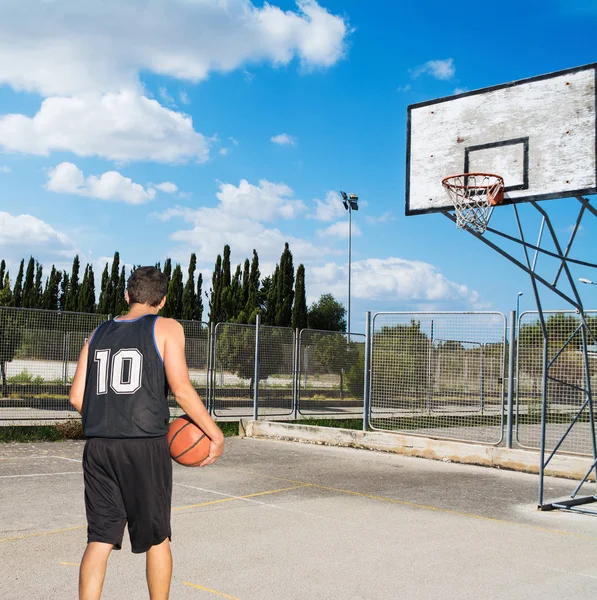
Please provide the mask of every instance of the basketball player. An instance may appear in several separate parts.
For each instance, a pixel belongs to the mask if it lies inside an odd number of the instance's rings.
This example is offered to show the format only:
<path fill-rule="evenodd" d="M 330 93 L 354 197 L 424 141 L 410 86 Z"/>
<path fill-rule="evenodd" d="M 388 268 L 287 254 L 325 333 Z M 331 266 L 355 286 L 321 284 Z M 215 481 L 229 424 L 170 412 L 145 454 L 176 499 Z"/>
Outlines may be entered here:
<path fill-rule="evenodd" d="M 167 277 L 154 267 L 140 267 L 132 273 L 128 281 L 126 296 L 130 309 L 126 315 L 103 323 L 95 330 L 81 352 L 69 399 L 82 416 L 84 434 L 87 438 L 83 459 L 86 510 L 88 525 L 88 543 L 81 564 L 79 578 L 79 600 L 96 600 L 100 598 L 109 555 L 113 548 L 120 549 L 126 523 L 133 553 L 146 553 L 146 574 L 151 600 L 168 600 L 172 569 L 170 520 L 172 485 L 172 465 L 166 438 L 170 418 L 167 400 L 168 385 L 182 410 L 211 438 L 210 454 L 199 466 L 213 465 L 224 450 L 224 438 L 222 432 L 212 419 L 190 382 L 184 351 L 185 341 L 182 326 L 173 319 L 161 318 L 156 314 L 164 306 L 167 287 Z"/>

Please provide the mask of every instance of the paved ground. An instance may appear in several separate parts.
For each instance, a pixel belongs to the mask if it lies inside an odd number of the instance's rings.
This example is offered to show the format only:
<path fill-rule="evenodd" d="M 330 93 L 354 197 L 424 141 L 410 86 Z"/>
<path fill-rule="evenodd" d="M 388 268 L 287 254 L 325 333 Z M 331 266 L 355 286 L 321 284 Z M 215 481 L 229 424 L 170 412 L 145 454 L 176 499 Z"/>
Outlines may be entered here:
<path fill-rule="evenodd" d="M 597 592 L 597 518 L 560 512 L 538 513 L 535 509 L 537 477 L 529 475 L 356 450 L 250 439 L 230 439 L 225 460 L 208 469 L 187 469 L 176 465 L 173 520 L 175 567 L 172 599 L 292 600 L 463 599 L 577 599 L 594 597 Z M 86 540 L 80 462 L 81 442 L 0 445 L 0 598 L 7 600 L 76 599 L 77 566 Z M 131 555 L 126 544 L 123 551 L 112 554 L 104 598 L 113 600 L 146 598 L 142 556 Z M 550 498 L 570 490 L 570 482 L 549 479 Z"/>

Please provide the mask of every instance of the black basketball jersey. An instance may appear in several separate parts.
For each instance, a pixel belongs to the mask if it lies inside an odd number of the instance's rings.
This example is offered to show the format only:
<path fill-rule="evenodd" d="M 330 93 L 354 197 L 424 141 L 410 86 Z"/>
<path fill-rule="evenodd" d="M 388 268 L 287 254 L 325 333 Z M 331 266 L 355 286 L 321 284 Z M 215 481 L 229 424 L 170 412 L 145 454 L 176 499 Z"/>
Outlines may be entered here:
<path fill-rule="evenodd" d="M 167 400 L 168 387 L 163 362 L 155 343 L 154 330 L 157 315 L 145 315 L 135 320 L 110 320 L 99 326 L 89 343 L 86 385 L 82 410 L 83 430 L 86 437 L 125 438 L 157 437 L 167 434 L 169 423 L 169 410 Z"/>

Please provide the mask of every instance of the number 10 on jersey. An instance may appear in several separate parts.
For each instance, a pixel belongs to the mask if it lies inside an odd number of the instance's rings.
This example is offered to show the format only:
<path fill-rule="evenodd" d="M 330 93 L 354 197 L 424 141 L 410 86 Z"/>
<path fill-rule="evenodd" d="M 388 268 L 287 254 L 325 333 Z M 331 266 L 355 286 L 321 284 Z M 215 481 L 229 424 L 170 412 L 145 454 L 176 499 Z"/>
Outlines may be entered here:
<path fill-rule="evenodd" d="M 136 347 L 131 349 L 122 349 L 116 352 L 110 359 L 111 349 L 96 349 L 94 357 L 94 361 L 97 367 L 97 395 L 103 395 L 108 393 L 108 383 L 113 392 L 117 394 L 133 394 L 141 388 L 143 371 L 143 356 Z"/>

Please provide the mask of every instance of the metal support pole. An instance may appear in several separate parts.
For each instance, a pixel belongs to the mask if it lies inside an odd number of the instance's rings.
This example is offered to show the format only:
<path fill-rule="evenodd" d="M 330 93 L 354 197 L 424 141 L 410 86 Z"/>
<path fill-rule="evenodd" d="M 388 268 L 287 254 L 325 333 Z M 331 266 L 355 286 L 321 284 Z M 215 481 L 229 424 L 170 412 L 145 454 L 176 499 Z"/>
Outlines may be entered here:
<path fill-rule="evenodd" d="M 351 323 L 351 234 L 352 230 L 351 223 L 351 216 L 352 210 L 350 204 L 348 208 L 349 218 L 348 247 L 348 291 L 347 314 L 347 323 L 348 341 L 350 341 Z"/>
<path fill-rule="evenodd" d="M 208 408 L 210 415 L 213 414 L 214 408 L 214 375 L 215 353 L 215 324 L 210 321 L 208 335 L 208 353 L 207 376 L 207 396 Z"/>
<path fill-rule="evenodd" d="M 516 311 L 510 311 L 510 322 L 508 344 L 508 376 L 507 399 L 507 411 L 506 434 L 506 447 L 511 450 L 513 443 L 513 417 L 514 395 L 514 386 L 516 354 Z"/>
<path fill-rule="evenodd" d="M 300 396 L 300 354 L 301 346 L 300 342 L 301 340 L 300 335 L 301 333 L 299 328 L 296 328 L 295 333 L 295 345 L 293 371 L 294 369 L 293 380 L 293 416 L 294 420 L 298 419 Z"/>
<path fill-rule="evenodd" d="M 370 393 L 371 385 L 370 381 L 371 365 L 371 347 L 372 343 L 371 320 L 371 311 L 366 311 L 365 332 L 365 345 L 364 368 L 364 386 L 363 421 L 363 431 L 368 431 L 370 427 Z"/>
<path fill-rule="evenodd" d="M 256 318 L 255 352 L 254 379 L 254 392 L 253 419 L 258 421 L 259 384 L 260 349 L 260 338 L 261 316 L 259 313 Z"/>

